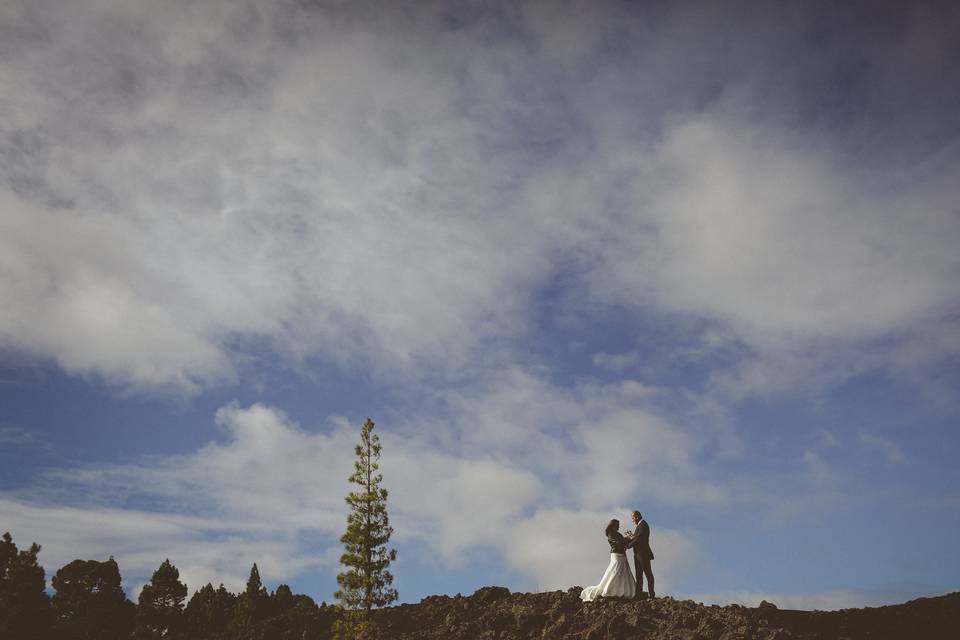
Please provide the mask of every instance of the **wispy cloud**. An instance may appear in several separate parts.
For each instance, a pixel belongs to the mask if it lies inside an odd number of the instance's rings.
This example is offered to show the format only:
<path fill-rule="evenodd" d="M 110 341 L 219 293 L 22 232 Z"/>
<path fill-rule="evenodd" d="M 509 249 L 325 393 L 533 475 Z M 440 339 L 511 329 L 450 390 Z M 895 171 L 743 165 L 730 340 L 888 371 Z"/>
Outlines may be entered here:
<path fill-rule="evenodd" d="M 2 236 L 0 341 L 6 346 L 54 359 L 66 372 L 97 375 L 126 386 L 198 391 L 248 373 L 263 346 L 294 366 L 318 357 L 343 367 L 364 366 L 397 379 L 474 367 L 533 331 L 535 293 L 551 282 L 559 264 L 578 265 L 576 283 L 594 302 L 705 321 L 746 348 L 752 359 L 736 363 L 722 393 L 750 395 L 832 371 L 842 377 L 871 366 L 903 367 L 904 349 L 880 346 L 893 339 L 923 363 L 955 351 L 959 231 L 950 203 L 957 201 L 955 148 L 912 146 L 908 155 L 888 152 L 906 136 L 922 134 L 909 114 L 884 113 L 909 77 L 913 95 L 947 96 L 954 90 L 923 91 L 934 76 L 903 71 L 949 58 L 953 41 L 937 21 L 915 19 L 902 37 L 864 45 L 863 116 L 832 112 L 833 125 L 805 116 L 821 107 L 804 90 L 804 79 L 834 66 L 830 48 L 804 43 L 804 12 L 794 30 L 768 10 L 754 12 L 754 40 L 704 6 L 686 6 L 662 13 L 601 6 L 589 18 L 532 2 L 512 11 L 453 16 L 439 5 L 367 15 L 362 8 L 215 2 L 180 5 L 33 2 L 5 12 L 4 41 L 17 43 L 2 66 L 5 168 L 0 179 Z M 726 55 L 695 60 L 679 43 L 692 41 Z M 942 329 L 936 345 L 917 338 L 932 325 Z M 917 61 L 919 42 L 938 55 Z M 625 38 L 624 24 L 649 37 Z M 615 59 L 606 54 L 612 38 L 621 49 Z M 756 366 L 766 374 L 752 377 L 741 366 Z M 896 117 L 903 127 L 873 126 Z M 812 56 L 770 54 L 800 49 Z"/>
<path fill-rule="evenodd" d="M 19 427 L 7 425 L 0 425 L 0 443 L 14 445 L 23 445 L 32 443 L 34 439 L 33 435 L 28 431 Z"/>
<path fill-rule="evenodd" d="M 11 425 L 0 424 L 0 445 L 4 445 L 12 447 L 31 447 L 43 450 L 50 450 L 52 447 L 50 443 L 29 430 L 17 426 Z"/>
<path fill-rule="evenodd" d="M 839 442 L 837 436 L 833 431 L 823 428 L 818 428 L 815 433 L 816 442 L 819 447 L 828 449 L 839 446 Z"/>
<path fill-rule="evenodd" d="M 616 372 L 620 372 L 634 365 L 638 362 L 639 357 L 636 352 L 629 352 L 613 354 L 600 352 L 594 355 L 592 359 L 594 366 Z"/>
<path fill-rule="evenodd" d="M 859 435 L 859 441 L 864 446 L 879 451 L 886 459 L 890 464 L 899 465 L 907 462 L 907 457 L 895 443 L 887 439 L 871 434 L 862 431 Z"/>
<path fill-rule="evenodd" d="M 832 473 L 830 467 L 822 457 L 814 451 L 808 449 L 803 452 L 802 459 L 808 470 L 808 473 L 815 482 L 822 484 L 829 482 L 832 477 Z"/>

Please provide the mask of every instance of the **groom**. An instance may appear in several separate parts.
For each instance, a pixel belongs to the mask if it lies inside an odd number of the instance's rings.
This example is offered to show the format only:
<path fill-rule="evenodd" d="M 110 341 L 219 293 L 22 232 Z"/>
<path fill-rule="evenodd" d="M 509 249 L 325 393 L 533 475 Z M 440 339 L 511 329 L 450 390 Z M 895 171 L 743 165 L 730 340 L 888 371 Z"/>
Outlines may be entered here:
<path fill-rule="evenodd" d="M 643 591 L 643 576 L 646 575 L 649 586 L 649 598 L 655 598 L 654 581 L 651 565 L 654 556 L 649 544 L 650 528 L 639 511 L 632 511 L 632 522 L 637 526 L 628 546 L 633 548 L 634 554 L 636 577 L 636 593 L 638 598 Z"/>

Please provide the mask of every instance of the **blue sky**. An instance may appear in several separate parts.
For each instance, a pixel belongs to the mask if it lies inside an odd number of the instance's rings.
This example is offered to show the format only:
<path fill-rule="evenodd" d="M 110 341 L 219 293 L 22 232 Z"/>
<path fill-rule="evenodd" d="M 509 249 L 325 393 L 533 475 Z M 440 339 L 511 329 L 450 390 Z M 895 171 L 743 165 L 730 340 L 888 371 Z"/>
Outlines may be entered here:
<path fill-rule="evenodd" d="M 374 417 L 384 443 L 383 467 L 399 558 L 394 567 L 402 601 L 496 584 L 524 591 L 593 584 L 607 563 L 603 524 L 638 507 L 652 524 L 658 592 L 712 602 L 775 600 L 784 607 L 831 608 L 885 603 L 957 589 L 960 455 L 960 85 L 953 81 L 960 13 L 946 3 L 678 3 L 574 2 L 374 3 L 80 0 L 68 4 L 40 1 L 0 7 L 0 525 L 20 544 L 39 541 L 48 576 L 71 559 L 116 557 L 131 595 L 168 556 L 193 590 L 212 580 L 240 589 L 254 560 L 270 587 L 284 581 L 319 601 L 333 598 L 353 445 L 364 417 Z"/>

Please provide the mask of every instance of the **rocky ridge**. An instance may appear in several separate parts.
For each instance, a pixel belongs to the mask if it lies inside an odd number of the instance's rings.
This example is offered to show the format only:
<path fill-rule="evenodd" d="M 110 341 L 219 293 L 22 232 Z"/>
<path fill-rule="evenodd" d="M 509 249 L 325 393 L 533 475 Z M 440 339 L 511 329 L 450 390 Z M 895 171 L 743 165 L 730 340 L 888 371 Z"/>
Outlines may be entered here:
<path fill-rule="evenodd" d="M 623 639 L 744 640 L 822 639 L 960 638 L 960 592 L 933 598 L 924 598 L 893 606 L 824 612 L 784 610 L 765 602 L 755 609 L 734 605 L 723 607 L 664 597 L 651 600 L 602 599 L 586 604 L 579 599 L 580 588 L 546 593 L 512 593 L 504 587 L 483 587 L 471 596 L 429 596 L 417 604 L 404 604 L 374 612 L 380 637 L 401 640 L 514 640 L 539 639 L 578 640 Z"/>
<path fill-rule="evenodd" d="M 883 607 L 832 611 L 781 610 L 774 604 L 765 602 L 755 608 L 730 605 L 722 607 L 666 597 L 640 600 L 604 599 L 584 604 L 579 598 L 580 588 L 542 593 L 512 593 L 504 587 L 483 587 L 470 596 L 430 596 L 415 604 L 403 604 L 373 611 L 374 637 L 385 640 L 806 640 L 955 640 L 960 637 L 960 592 Z M 333 624 L 344 612 L 338 607 L 324 604 L 290 610 L 282 617 L 263 621 L 246 629 L 188 637 L 192 640 L 330 640 Z"/>

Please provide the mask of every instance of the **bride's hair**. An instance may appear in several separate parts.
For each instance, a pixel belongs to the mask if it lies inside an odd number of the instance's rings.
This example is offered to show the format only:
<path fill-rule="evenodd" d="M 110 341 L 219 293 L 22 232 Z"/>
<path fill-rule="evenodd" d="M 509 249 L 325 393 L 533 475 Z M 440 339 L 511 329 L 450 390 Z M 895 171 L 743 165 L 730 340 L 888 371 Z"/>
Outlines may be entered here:
<path fill-rule="evenodd" d="M 611 519 L 604 531 L 605 535 L 609 536 L 618 529 L 619 525 L 619 521 L 616 519 Z"/>

